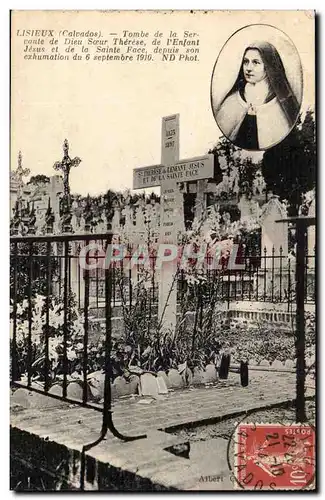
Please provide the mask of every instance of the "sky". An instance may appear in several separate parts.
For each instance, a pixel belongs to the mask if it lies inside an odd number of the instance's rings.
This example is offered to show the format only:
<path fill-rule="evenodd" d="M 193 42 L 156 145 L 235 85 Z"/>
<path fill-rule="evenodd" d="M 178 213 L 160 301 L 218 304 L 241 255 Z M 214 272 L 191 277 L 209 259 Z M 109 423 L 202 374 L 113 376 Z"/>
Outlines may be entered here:
<path fill-rule="evenodd" d="M 62 159 L 63 153 L 62 145 L 65 138 L 69 140 L 71 157 L 79 156 L 83 162 L 70 173 L 71 192 L 96 195 L 110 189 L 122 190 L 132 188 L 132 168 L 160 164 L 161 146 L 161 117 L 175 113 L 180 113 L 180 159 L 203 155 L 216 144 L 221 134 L 214 119 L 210 102 L 210 83 L 215 62 L 226 41 L 239 29 L 255 23 L 275 26 L 286 34 L 294 44 L 300 57 L 304 77 L 302 111 L 314 106 L 314 41 L 312 16 L 310 12 L 241 12 L 177 12 L 173 13 L 137 12 L 112 13 L 91 11 L 65 12 L 45 11 L 28 12 L 20 11 L 12 15 L 11 115 L 11 168 L 16 169 L 18 150 L 22 151 L 24 167 L 31 169 L 31 175 L 41 174 L 54 175 L 53 163 Z M 101 30 L 105 38 L 112 30 L 120 34 L 123 30 L 136 31 L 175 31 L 180 35 L 186 30 L 197 32 L 200 40 L 199 62 L 140 62 L 34 61 L 24 60 L 24 37 L 17 36 L 17 30 L 38 29 Z M 225 75 L 234 71 L 235 58 L 224 58 Z"/>

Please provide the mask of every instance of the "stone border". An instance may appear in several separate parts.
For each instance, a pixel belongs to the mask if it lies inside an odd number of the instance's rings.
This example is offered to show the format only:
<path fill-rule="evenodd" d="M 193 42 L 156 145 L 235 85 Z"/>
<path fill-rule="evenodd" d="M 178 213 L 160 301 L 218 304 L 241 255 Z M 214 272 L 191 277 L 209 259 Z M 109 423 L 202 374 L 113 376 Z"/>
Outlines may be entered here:
<path fill-rule="evenodd" d="M 168 389 L 177 390 L 187 388 L 191 386 L 196 386 L 209 384 L 217 382 L 219 379 L 217 368 L 213 363 L 206 365 L 205 370 L 196 368 L 193 371 L 184 364 L 185 368 L 181 371 L 173 368 L 167 371 L 158 371 L 157 373 L 147 372 L 130 373 L 129 377 L 120 376 L 116 377 L 111 385 L 111 389 L 112 399 L 135 395 L 139 395 L 156 397 L 160 394 L 168 394 Z M 296 360 L 291 360 L 287 359 L 284 363 L 276 359 L 271 363 L 264 359 L 259 362 L 253 359 L 248 364 L 249 370 L 256 371 L 291 373 L 295 373 L 296 369 Z M 88 375 L 88 400 L 94 403 L 102 403 L 104 395 L 104 375 L 101 370 Z M 83 398 L 82 382 L 76 379 L 69 382 L 67 389 L 67 397 L 77 401 Z M 62 387 L 59 383 L 55 383 L 49 390 L 49 394 L 62 396 Z M 239 373 L 241 366 L 237 363 L 231 363 L 229 368 L 230 372 Z M 312 356 L 306 359 L 306 368 L 312 368 L 315 364 L 315 357 Z M 42 386 L 36 382 L 33 382 L 31 386 L 42 391 Z M 142 386 L 145 382 L 145 390 L 142 390 Z M 142 380 L 142 375 L 146 376 Z"/>

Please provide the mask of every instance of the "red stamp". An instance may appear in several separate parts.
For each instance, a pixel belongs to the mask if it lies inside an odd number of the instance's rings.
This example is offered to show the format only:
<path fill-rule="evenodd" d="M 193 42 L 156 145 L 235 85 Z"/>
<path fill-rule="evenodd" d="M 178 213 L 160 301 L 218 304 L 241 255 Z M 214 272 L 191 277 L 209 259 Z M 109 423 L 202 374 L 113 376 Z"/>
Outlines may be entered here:
<path fill-rule="evenodd" d="M 301 490 L 313 486 L 315 471 L 315 431 L 312 426 L 300 424 L 285 425 L 277 424 L 252 424 L 242 423 L 237 427 L 235 443 L 235 452 L 234 473 L 237 484 L 242 488 L 248 490 Z"/>

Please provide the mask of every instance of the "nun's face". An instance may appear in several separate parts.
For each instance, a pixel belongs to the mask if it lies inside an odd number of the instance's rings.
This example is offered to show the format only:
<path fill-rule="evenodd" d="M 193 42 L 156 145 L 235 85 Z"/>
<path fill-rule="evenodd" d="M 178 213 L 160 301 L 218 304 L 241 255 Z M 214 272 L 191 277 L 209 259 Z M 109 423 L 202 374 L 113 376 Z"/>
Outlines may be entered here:
<path fill-rule="evenodd" d="M 246 81 L 253 84 L 258 83 L 266 77 L 265 67 L 260 54 L 258 50 L 254 49 L 248 49 L 245 53 L 243 60 L 243 70 Z"/>

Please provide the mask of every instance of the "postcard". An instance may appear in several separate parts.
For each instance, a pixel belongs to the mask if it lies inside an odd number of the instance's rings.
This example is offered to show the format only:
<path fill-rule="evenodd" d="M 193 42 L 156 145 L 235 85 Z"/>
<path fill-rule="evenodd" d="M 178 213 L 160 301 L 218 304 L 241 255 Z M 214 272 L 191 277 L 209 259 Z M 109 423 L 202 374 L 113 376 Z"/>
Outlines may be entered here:
<path fill-rule="evenodd" d="M 10 327 L 10 489 L 17 491 L 141 491 L 305 491 L 317 489 L 316 462 L 316 246 L 315 11 L 94 11 L 11 11 Z"/>

